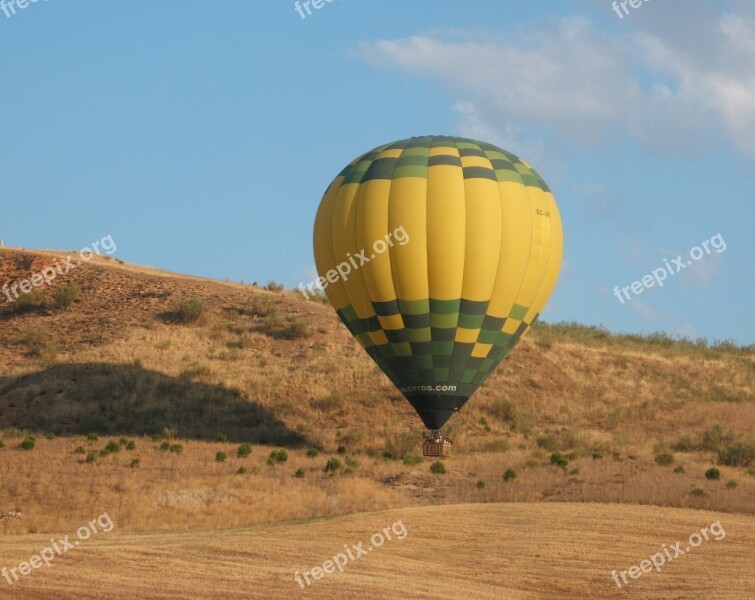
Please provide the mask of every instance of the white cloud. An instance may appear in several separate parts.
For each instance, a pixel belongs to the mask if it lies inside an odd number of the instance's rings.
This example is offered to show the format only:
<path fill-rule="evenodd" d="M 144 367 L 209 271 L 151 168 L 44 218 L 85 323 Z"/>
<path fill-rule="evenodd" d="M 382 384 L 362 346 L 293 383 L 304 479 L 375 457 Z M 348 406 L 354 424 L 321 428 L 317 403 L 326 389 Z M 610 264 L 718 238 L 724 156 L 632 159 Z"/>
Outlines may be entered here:
<path fill-rule="evenodd" d="M 649 3 L 622 35 L 608 35 L 583 17 L 570 17 L 536 31 L 507 33 L 506 38 L 492 39 L 488 36 L 432 33 L 396 40 L 384 40 L 361 45 L 361 57 L 384 68 L 395 68 L 438 79 L 450 90 L 463 132 L 518 144 L 521 128 L 531 127 L 558 133 L 574 144 L 597 144 L 620 132 L 655 149 L 671 147 L 681 151 L 699 150 L 721 136 L 755 161 L 755 15 L 744 13 L 720 13 L 709 7 L 693 8 L 688 4 L 660 5 L 656 14 Z"/>

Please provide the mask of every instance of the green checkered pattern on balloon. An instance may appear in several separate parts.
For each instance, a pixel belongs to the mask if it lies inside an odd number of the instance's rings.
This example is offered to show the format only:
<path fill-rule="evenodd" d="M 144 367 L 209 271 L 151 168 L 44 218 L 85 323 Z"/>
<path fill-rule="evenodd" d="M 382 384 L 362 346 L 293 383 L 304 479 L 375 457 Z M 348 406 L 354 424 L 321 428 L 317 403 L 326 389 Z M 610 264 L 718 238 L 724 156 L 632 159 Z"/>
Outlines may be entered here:
<path fill-rule="evenodd" d="M 550 190 L 538 173 L 516 156 L 496 146 L 464 138 L 440 136 L 426 136 L 413 138 L 380 147 L 360 157 L 342 170 L 337 180 L 340 184 L 359 183 L 379 179 L 390 180 L 406 177 L 414 177 L 427 178 L 429 167 L 440 165 L 450 165 L 462 167 L 460 156 L 475 156 L 487 159 L 490 166 L 469 166 L 463 168 L 464 179 L 483 178 L 501 182 L 511 181 L 538 188 L 546 192 Z M 430 156 L 430 148 L 447 147 L 458 149 L 459 157 L 455 154 Z M 401 150 L 400 157 L 386 157 L 378 158 L 384 150 Z"/>

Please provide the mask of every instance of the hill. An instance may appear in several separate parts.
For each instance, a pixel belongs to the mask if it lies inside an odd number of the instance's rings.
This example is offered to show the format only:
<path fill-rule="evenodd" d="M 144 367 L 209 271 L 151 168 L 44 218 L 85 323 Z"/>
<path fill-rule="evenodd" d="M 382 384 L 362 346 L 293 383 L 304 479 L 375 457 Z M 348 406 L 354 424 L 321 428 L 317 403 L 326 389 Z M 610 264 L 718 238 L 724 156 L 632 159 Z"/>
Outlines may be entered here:
<path fill-rule="evenodd" d="M 224 528 L 411 506 L 448 503 L 565 501 L 641 503 L 751 513 L 755 508 L 753 473 L 755 398 L 753 348 L 672 340 L 663 336 L 623 336 L 575 324 L 539 325 L 454 419 L 447 432 L 456 442 L 454 456 L 445 461 L 446 475 L 430 473 L 430 463 L 418 455 L 422 426 L 410 407 L 344 329 L 329 306 L 277 288 L 200 279 L 127 264 L 100 255 L 11 303 L 0 297 L 0 514 L 18 510 L 23 517 L 0 521 L 0 534 L 70 530 L 107 508 L 123 531 Z M 19 282 L 65 258 L 66 253 L 1 248 L 0 282 Z"/>

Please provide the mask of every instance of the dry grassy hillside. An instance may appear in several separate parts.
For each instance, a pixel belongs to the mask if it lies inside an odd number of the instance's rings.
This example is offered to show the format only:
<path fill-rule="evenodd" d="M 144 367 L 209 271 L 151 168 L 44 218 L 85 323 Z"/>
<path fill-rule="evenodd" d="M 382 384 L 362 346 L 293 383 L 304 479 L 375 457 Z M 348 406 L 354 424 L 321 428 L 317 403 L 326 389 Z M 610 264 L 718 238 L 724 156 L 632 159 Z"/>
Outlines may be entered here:
<path fill-rule="evenodd" d="M 181 276 L 99 257 L 57 279 L 51 287 L 12 303 L 0 296 L 0 512 L 19 511 L 22 517 L 0 521 L 0 534 L 67 530 L 108 509 L 123 531 L 246 526 L 251 524 L 436 503 L 552 500 L 644 503 L 751 513 L 755 510 L 754 454 L 755 378 L 753 349 L 675 341 L 662 337 L 614 336 L 600 330 L 573 325 L 538 326 L 451 422 L 448 435 L 456 440 L 455 456 L 445 461 L 446 474 L 434 474 L 418 453 L 422 423 L 338 321 L 330 307 L 292 292 Z M 1 248 L 0 284 L 27 278 L 66 254 Z"/>

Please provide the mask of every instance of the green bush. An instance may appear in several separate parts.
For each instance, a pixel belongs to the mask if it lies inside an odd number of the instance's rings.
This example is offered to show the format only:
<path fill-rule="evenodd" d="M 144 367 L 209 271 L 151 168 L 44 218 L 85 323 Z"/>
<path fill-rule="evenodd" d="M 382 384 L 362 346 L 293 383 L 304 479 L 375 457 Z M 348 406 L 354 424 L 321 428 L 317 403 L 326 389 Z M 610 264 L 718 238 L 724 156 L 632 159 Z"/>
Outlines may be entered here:
<path fill-rule="evenodd" d="M 224 462 L 227 458 L 227 454 L 224 452 L 217 452 L 215 458 L 216 462 L 220 463 Z"/>
<path fill-rule="evenodd" d="M 662 452 L 656 455 L 655 455 L 654 459 L 657 464 L 661 466 L 668 466 L 674 463 L 675 459 L 674 454 L 670 452 Z"/>
<path fill-rule="evenodd" d="M 119 452 L 121 448 L 120 444 L 116 441 L 114 440 L 110 440 L 112 441 L 109 441 L 105 448 L 105 450 L 109 453 L 115 453 Z"/>
<path fill-rule="evenodd" d="M 230 440 L 228 440 L 228 436 L 224 433 L 218 433 L 216 437 L 217 441 L 221 443 L 226 443 Z"/>
<path fill-rule="evenodd" d="M 127 442 L 126 447 L 127 450 L 132 451 L 136 449 L 136 443 L 132 440 L 131 440 Z"/>
<path fill-rule="evenodd" d="M 69 308 L 80 297 L 81 290 L 77 283 L 72 283 L 67 285 L 54 288 L 54 298 L 57 305 L 61 308 Z"/>
<path fill-rule="evenodd" d="M 5 447 L 5 442 L 2 440 L 0 440 L 0 449 L 6 448 Z"/>
<path fill-rule="evenodd" d="M 434 474 L 442 475 L 447 473 L 447 470 L 444 464 L 440 461 L 435 461 L 437 462 L 432 463 L 430 467 L 430 472 Z"/>
<path fill-rule="evenodd" d="M 738 487 L 739 483 L 737 480 L 731 480 L 727 482 L 726 487 L 729 489 L 734 489 Z"/>
<path fill-rule="evenodd" d="M 237 450 L 237 457 L 244 458 L 250 456 L 252 452 L 252 446 L 249 444 L 241 444 Z"/>
<path fill-rule="evenodd" d="M 87 440 L 91 442 L 94 442 L 99 440 L 99 438 L 98 434 L 94 433 L 89 433 L 87 436 Z"/>
<path fill-rule="evenodd" d="M 486 486 L 485 482 L 483 480 L 479 480 L 476 484 L 477 489 L 484 489 Z"/>
<path fill-rule="evenodd" d="M 246 474 L 247 472 L 247 468 L 242 466 L 237 470 L 237 474 L 242 475 Z"/>
<path fill-rule="evenodd" d="M 272 451 L 269 457 L 271 460 L 277 463 L 285 463 L 288 459 L 288 452 L 284 449 L 278 449 L 273 451 Z"/>
<path fill-rule="evenodd" d="M 56 436 L 55 435 L 54 433 L 50 432 L 45 435 L 45 438 L 48 440 L 54 440 Z"/>
<path fill-rule="evenodd" d="M 305 471 L 303 468 L 299 468 L 295 473 L 295 477 L 298 478 L 304 478 L 305 476 Z"/>
<path fill-rule="evenodd" d="M 203 314 L 205 309 L 204 301 L 201 298 L 195 297 L 184 298 L 179 301 L 178 310 L 179 320 L 185 324 L 189 324 L 197 322 Z"/>
<path fill-rule="evenodd" d="M 12 310 L 17 313 L 27 312 L 44 305 L 44 292 L 40 289 L 34 289 L 28 293 L 21 293 L 11 306 Z"/>
<path fill-rule="evenodd" d="M 403 463 L 404 465 L 411 466 L 416 465 L 424 461 L 423 457 L 414 453 L 410 453 L 404 456 Z"/>
<path fill-rule="evenodd" d="M 684 468 L 682 465 L 678 465 L 680 466 L 675 467 L 673 471 L 674 473 L 683 474 L 685 473 L 685 469 Z"/>
<path fill-rule="evenodd" d="M 33 436 L 28 436 L 20 443 L 19 447 L 25 451 L 30 451 L 34 449 L 36 444 L 36 438 Z"/>
<path fill-rule="evenodd" d="M 140 460 L 139 458 L 135 458 L 133 459 L 132 459 L 129 466 L 133 469 L 134 468 L 138 467 L 140 464 Z"/>
<path fill-rule="evenodd" d="M 712 467 L 705 471 L 705 475 L 706 479 L 713 480 L 719 480 L 721 476 L 721 473 L 719 469 L 715 467 Z"/>
<path fill-rule="evenodd" d="M 161 451 L 169 451 L 171 447 L 171 446 L 170 442 L 166 441 L 165 441 L 161 443 L 160 448 Z"/>
<path fill-rule="evenodd" d="M 569 461 L 567 457 L 560 452 L 553 452 L 550 457 L 550 463 L 556 466 L 565 470 L 568 465 Z"/>
<path fill-rule="evenodd" d="M 728 445 L 719 449 L 718 454 L 719 464 L 737 467 L 749 467 L 755 459 L 755 442 L 752 441 L 748 442 L 739 442 Z"/>
<path fill-rule="evenodd" d="M 717 451 L 722 447 L 734 441 L 734 435 L 720 424 L 716 424 L 705 430 L 702 435 L 702 439 L 701 450 Z"/>
<path fill-rule="evenodd" d="M 170 453 L 180 454 L 183 452 L 183 448 L 182 444 L 177 443 L 175 444 L 171 444 L 169 448 Z"/>
<path fill-rule="evenodd" d="M 506 481 L 511 481 L 515 480 L 518 476 L 518 474 L 515 468 L 511 467 L 510 467 L 508 468 L 507 468 L 503 475 L 503 480 Z"/>
<path fill-rule="evenodd" d="M 324 471 L 333 473 L 341 469 L 342 465 L 340 460 L 336 458 L 332 458 L 327 461 L 325 466 Z"/>
<path fill-rule="evenodd" d="M 703 497 L 707 496 L 706 491 L 700 488 L 694 488 L 690 493 L 690 495 L 697 497 Z"/>
<path fill-rule="evenodd" d="M 312 458 L 316 457 L 319 455 L 319 451 L 315 448 L 313 447 L 309 447 L 306 451 L 306 456 Z"/>
<path fill-rule="evenodd" d="M 537 437 L 536 443 L 538 447 L 539 447 L 552 452 L 558 450 L 558 440 L 557 436 L 553 433 L 547 433 Z"/>
<path fill-rule="evenodd" d="M 92 464 L 96 462 L 96 454 L 93 452 L 89 452 L 86 457 L 85 462 L 88 464 Z"/>

